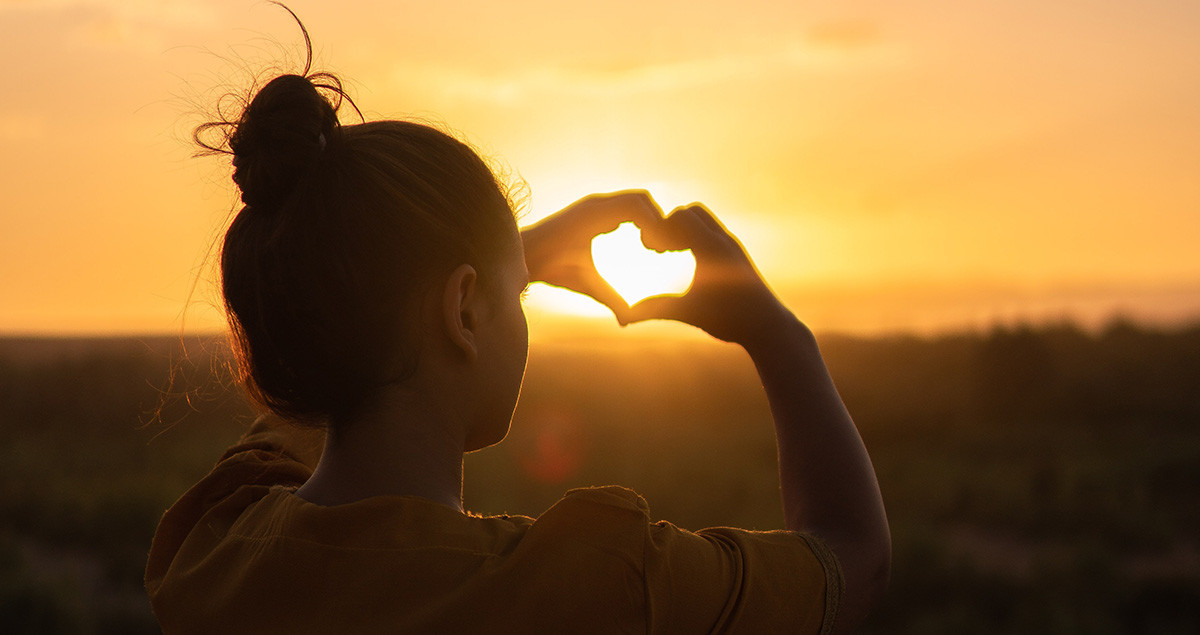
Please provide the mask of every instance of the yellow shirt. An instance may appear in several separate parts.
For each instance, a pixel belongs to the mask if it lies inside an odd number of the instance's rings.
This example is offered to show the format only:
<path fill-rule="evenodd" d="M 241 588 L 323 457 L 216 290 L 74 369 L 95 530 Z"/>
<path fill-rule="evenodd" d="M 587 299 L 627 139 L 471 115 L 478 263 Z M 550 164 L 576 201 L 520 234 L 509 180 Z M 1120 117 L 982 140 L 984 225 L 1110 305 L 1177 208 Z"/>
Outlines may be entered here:
<path fill-rule="evenodd" d="M 327 508 L 296 497 L 293 490 L 307 479 L 320 453 L 321 435 L 265 417 L 164 515 L 153 541 L 145 582 L 155 612 L 165 633 L 827 633 L 832 625 L 843 585 L 833 554 L 816 537 L 788 531 L 755 532 L 724 527 L 688 532 L 665 522 L 651 523 L 644 499 L 619 486 L 573 490 L 537 519 L 520 516 L 475 516 L 417 497 L 383 496 Z"/>

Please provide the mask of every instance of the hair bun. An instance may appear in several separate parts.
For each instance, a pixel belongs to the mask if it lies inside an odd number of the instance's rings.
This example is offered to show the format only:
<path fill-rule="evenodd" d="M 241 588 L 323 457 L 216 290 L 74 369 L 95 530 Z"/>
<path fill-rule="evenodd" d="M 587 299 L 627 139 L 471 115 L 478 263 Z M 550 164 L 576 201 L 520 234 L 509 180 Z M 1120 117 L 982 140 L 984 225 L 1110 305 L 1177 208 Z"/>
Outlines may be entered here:
<path fill-rule="evenodd" d="M 282 75 L 272 80 L 261 89 L 246 108 L 229 140 L 229 147 L 234 155 L 234 180 L 242 191 L 241 199 L 250 208 L 269 209 L 279 206 L 291 195 L 300 181 L 312 168 L 338 125 L 335 107 L 319 92 L 310 79 L 297 75 Z"/>

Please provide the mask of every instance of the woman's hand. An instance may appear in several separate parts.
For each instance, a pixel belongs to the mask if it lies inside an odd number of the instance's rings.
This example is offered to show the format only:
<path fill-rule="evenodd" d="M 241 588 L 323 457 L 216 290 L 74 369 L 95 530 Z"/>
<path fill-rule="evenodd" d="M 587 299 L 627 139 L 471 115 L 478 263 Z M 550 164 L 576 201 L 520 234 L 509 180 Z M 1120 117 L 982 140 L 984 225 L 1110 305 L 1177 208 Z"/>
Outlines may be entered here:
<path fill-rule="evenodd" d="M 646 191 L 630 190 L 607 194 L 596 194 L 581 199 L 521 232 L 531 281 L 539 281 L 588 295 L 608 307 L 622 324 L 628 323 L 629 306 L 613 288 L 597 273 L 591 253 L 591 242 L 596 236 L 613 231 L 623 222 L 632 222 L 643 230 L 644 241 L 656 233 L 664 221 L 661 209 Z"/>
<path fill-rule="evenodd" d="M 766 284 L 739 242 L 703 205 L 694 204 L 676 209 L 660 223 L 656 231 L 642 233 L 646 246 L 660 251 L 690 249 L 696 258 L 696 268 L 692 285 L 683 296 L 658 296 L 645 299 L 628 309 L 628 322 L 652 319 L 671 319 L 694 325 L 722 340 L 738 343 L 748 348 L 769 342 L 781 328 L 796 321 Z"/>

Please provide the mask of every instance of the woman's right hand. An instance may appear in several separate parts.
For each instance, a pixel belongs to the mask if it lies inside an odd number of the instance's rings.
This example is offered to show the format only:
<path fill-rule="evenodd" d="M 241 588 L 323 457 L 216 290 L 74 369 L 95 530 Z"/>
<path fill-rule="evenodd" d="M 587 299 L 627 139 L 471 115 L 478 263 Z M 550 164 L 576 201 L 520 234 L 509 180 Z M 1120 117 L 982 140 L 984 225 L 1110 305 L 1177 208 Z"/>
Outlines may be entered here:
<path fill-rule="evenodd" d="M 691 249 L 696 260 L 694 279 L 686 293 L 680 296 L 654 296 L 635 304 L 628 312 L 629 322 L 653 319 L 672 319 L 697 326 L 715 337 L 750 348 L 770 342 L 779 329 L 796 324 L 796 319 L 782 304 L 764 281 L 740 243 L 703 205 L 697 203 L 676 209 L 651 231 L 642 233 L 645 246 L 661 251 Z"/>
<path fill-rule="evenodd" d="M 527 267 L 532 281 L 542 282 L 588 295 L 608 307 L 623 325 L 629 321 L 627 303 L 596 270 L 591 253 L 592 240 L 599 235 L 613 231 L 624 222 L 632 222 L 643 230 L 645 237 L 656 233 L 664 221 L 661 210 L 647 192 L 638 189 L 605 194 L 594 194 L 581 199 L 550 216 L 521 231 Z"/>

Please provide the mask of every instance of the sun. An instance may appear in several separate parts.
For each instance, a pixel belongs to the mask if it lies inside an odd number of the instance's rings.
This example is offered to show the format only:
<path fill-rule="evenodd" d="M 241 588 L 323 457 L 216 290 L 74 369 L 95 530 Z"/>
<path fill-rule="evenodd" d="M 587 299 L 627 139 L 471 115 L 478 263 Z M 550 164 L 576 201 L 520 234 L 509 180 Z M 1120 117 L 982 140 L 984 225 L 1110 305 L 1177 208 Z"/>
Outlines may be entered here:
<path fill-rule="evenodd" d="M 594 238 L 592 244 L 592 258 L 597 271 L 622 297 L 628 304 L 632 305 L 645 298 L 657 295 L 682 295 L 690 287 L 695 271 L 695 258 L 689 250 L 658 253 L 645 249 L 641 242 L 641 231 L 632 223 L 623 223 L 614 231 Z"/>
<path fill-rule="evenodd" d="M 633 223 L 623 223 L 614 231 L 594 237 L 592 244 L 592 258 L 597 270 L 630 306 L 645 298 L 657 295 L 682 295 L 690 287 L 695 271 L 695 258 L 689 250 L 658 253 L 644 248 L 641 242 L 640 231 Z M 559 288 L 540 284 L 531 287 L 526 297 L 526 307 L 582 317 L 611 318 L 612 314 L 607 308 L 586 296 Z"/>
<path fill-rule="evenodd" d="M 613 232 L 596 237 L 592 246 L 592 256 L 597 269 L 630 305 L 650 295 L 683 293 L 689 286 L 694 273 L 695 261 L 690 251 L 657 253 L 647 250 L 641 245 L 639 230 L 631 224 L 626 223 Z M 703 198 L 704 192 L 673 182 L 641 180 L 603 171 L 562 172 L 560 168 L 553 168 L 543 175 L 529 174 L 529 181 L 534 203 L 522 223 L 532 223 L 564 207 L 587 193 L 615 191 L 625 189 L 645 189 L 668 210 L 675 204 Z M 531 285 L 526 297 L 525 307 L 535 313 L 588 318 L 613 319 L 612 311 L 587 296 L 544 284 Z"/>

